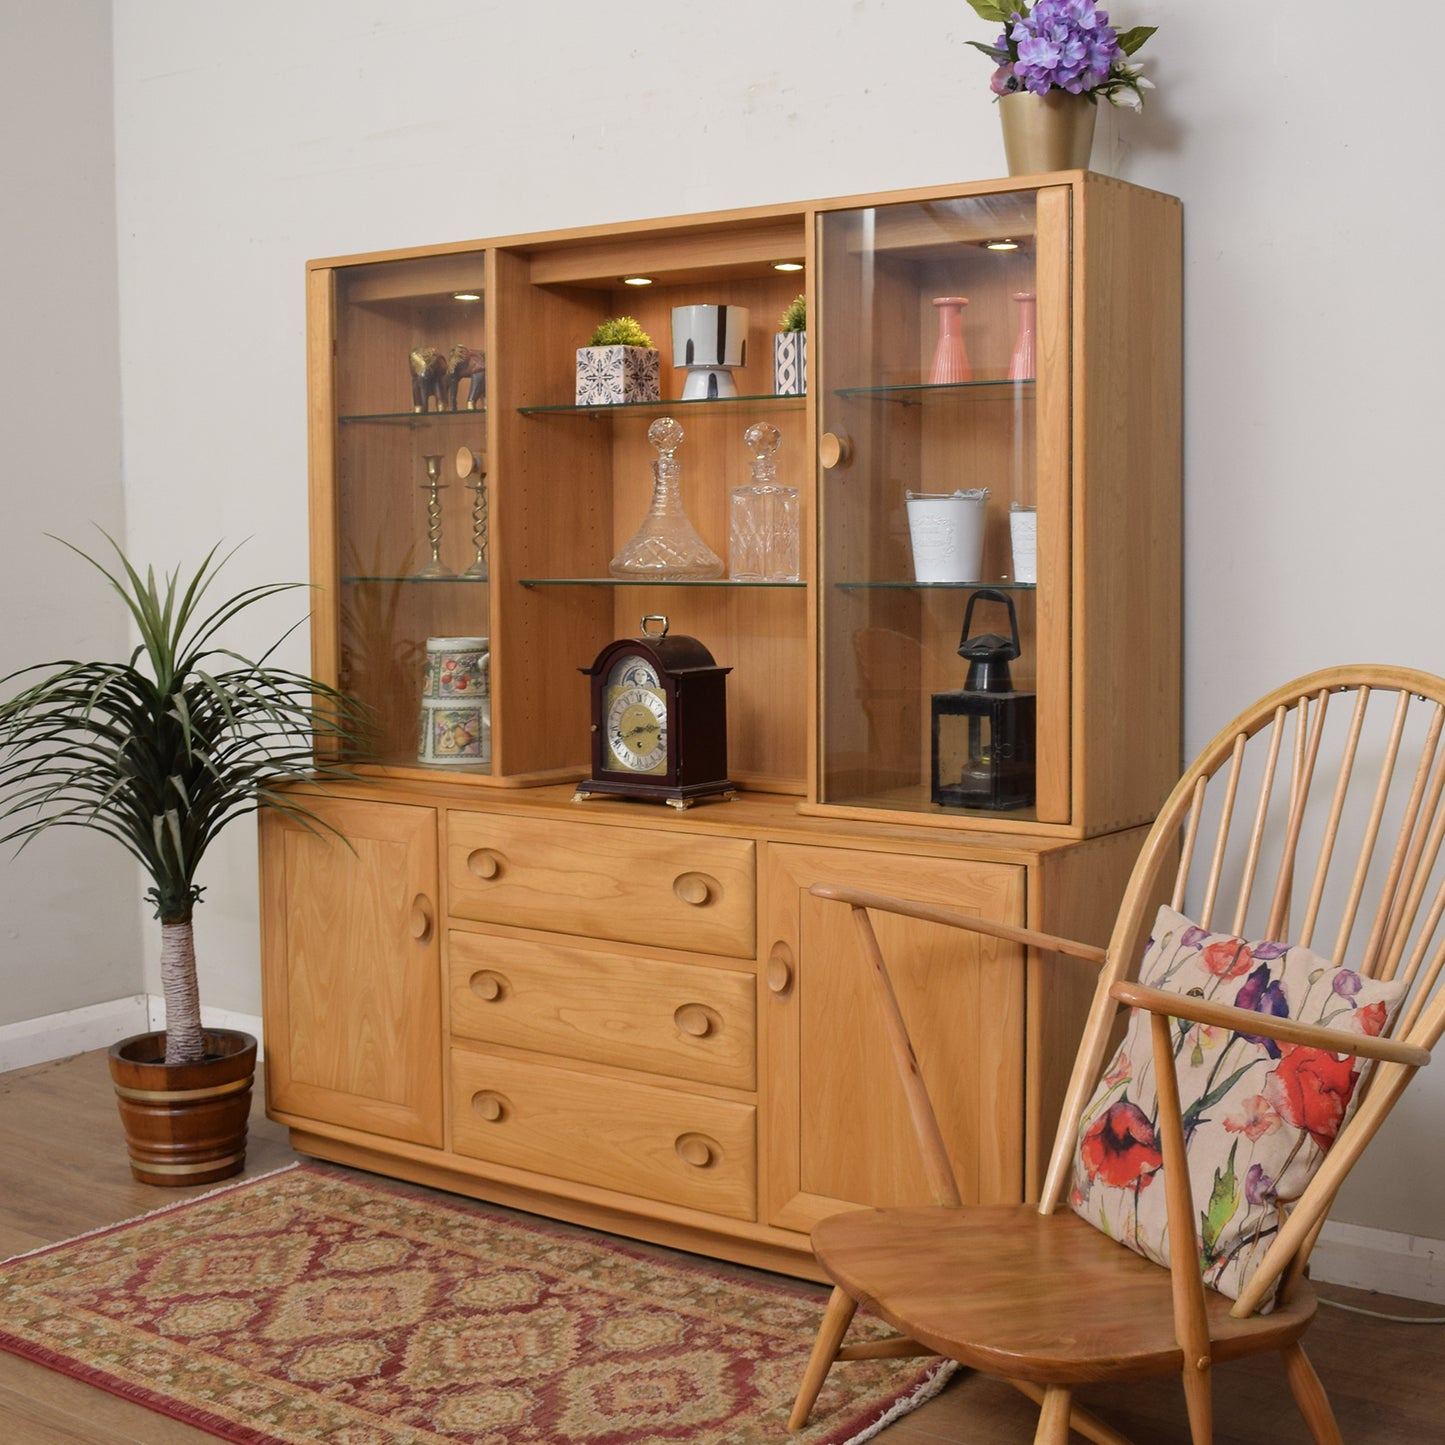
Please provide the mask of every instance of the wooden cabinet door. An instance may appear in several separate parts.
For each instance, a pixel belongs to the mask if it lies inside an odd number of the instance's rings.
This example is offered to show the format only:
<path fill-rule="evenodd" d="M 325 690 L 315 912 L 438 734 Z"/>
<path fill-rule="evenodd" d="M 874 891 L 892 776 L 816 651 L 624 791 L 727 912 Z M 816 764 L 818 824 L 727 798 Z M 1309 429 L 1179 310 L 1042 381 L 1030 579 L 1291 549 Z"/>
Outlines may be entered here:
<path fill-rule="evenodd" d="M 437 915 L 437 818 L 432 808 L 327 798 L 307 804 L 345 837 L 310 829 L 273 811 L 261 815 L 266 1096 L 270 1110 L 437 1147 L 443 1138 L 440 943 Z"/>
<path fill-rule="evenodd" d="M 1025 871 L 1022 866 L 803 846 L 769 845 L 767 868 L 766 1048 L 767 1223 L 806 1232 L 823 1217 L 849 1207 L 931 1202 L 917 1146 L 848 907 L 814 898 L 806 890 L 817 881 L 871 889 L 1022 925 L 1025 917 Z M 1025 971 L 1022 950 L 1000 940 L 884 915 L 873 919 L 935 1105 L 965 1201 L 1017 1201 L 1024 1196 Z"/>

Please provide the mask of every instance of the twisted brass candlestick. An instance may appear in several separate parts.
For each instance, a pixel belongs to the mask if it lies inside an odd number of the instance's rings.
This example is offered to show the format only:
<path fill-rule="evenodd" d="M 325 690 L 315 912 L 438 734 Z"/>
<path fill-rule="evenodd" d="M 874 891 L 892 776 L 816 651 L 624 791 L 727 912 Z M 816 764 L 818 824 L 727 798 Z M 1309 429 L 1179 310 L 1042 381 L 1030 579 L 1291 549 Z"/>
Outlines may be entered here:
<path fill-rule="evenodd" d="M 451 578 L 456 575 L 442 563 L 439 556 L 442 527 L 439 491 L 446 488 L 440 481 L 442 456 L 438 455 L 426 455 L 423 459 L 429 482 L 421 489 L 427 492 L 428 539 L 430 546 L 430 561 L 414 575 L 423 579 L 438 579 Z"/>
<path fill-rule="evenodd" d="M 465 578 L 475 580 L 487 580 L 489 576 L 487 527 L 488 515 L 488 499 L 486 485 L 486 474 L 481 456 L 468 447 L 464 446 L 457 451 L 455 462 L 457 475 L 474 495 L 472 510 L 472 539 L 475 557 L 473 561 L 461 575 Z"/>

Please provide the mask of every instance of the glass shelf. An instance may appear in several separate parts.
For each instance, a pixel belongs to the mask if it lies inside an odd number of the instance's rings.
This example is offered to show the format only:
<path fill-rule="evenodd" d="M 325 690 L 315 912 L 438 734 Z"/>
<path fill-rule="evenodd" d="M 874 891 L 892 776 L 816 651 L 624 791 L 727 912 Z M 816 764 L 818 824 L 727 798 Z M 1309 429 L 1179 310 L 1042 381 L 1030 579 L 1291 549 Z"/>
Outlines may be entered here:
<path fill-rule="evenodd" d="M 971 400 L 998 400 L 1016 395 L 1020 398 L 1032 397 L 1036 385 L 1033 379 L 1021 380 L 993 379 L 958 383 L 940 384 L 918 383 L 863 387 L 839 388 L 836 393 L 839 397 L 878 400 L 907 406 L 912 405 L 950 403 Z"/>
<path fill-rule="evenodd" d="M 484 586 L 488 585 L 488 579 L 458 575 L 443 577 L 424 577 L 413 574 L 343 574 L 340 579 L 342 583 L 414 583 L 420 585 L 453 585 Z"/>
<path fill-rule="evenodd" d="M 708 579 L 655 579 L 651 578 L 629 579 L 607 577 L 603 578 L 520 578 L 520 585 L 524 587 L 555 586 L 616 587 L 660 587 L 762 589 L 804 589 L 807 584 L 802 581 L 745 581 L 726 578 Z"/>
<path fill-rule="evenodd" d="M 984 589 L 1027 592 L 1036 590 L 1036 584 L 1019 582 L 1006 579 L 984 579 L 970 582 L 924 582 L 905 580 L 861 581 L 841 581 L 833 584 L 838 590 L 850 591 L 854 590 L 973 591 Z"/>
<path fill-rule="evenodd" d="M 486 412 L 484 408 L 423 412 L 410 411 L 389 413 L 340 415 L 337 422 L 341 425 L 362 424 L 373 425 L 400 426 L 413 428 L 430 425 L 440 422 L 452 422 L 485 418 Z"/>
<path fill-rule="evenodd" d="M 806 395 L 759 394 L 724 398 L 670 399 L 651 401 L 578 406 L 574 405 L 523 406 L 518 409 L 522 415 L 583 415 L 594 416 L 614 414 L 659 415 L 698 407 L 726 411 L 763 404 L 787 410 L 801 409 L 807 400 Z"/>

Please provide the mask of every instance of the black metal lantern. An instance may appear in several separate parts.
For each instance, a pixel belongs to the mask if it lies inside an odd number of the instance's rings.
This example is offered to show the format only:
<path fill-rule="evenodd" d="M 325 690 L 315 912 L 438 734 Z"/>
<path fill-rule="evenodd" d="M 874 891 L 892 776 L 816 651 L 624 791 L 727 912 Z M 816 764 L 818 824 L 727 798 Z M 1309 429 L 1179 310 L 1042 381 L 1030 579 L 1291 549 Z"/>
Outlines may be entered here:
<path fill-rule="evenodd" d="M 1001 810 L 1030 806 L 1035 800 L 1036 695 L 1013 690 L 1008 663 L 1020 655 L 1018 624 L 1013 602 L 1005 593 L 982 588 L 971 595 L 966 609 L 958 652 L 970 665 L 963 690 L 933 694 L 931 720 L 932 754 L 931 801 L 947 807 Z M 969 636 L 974 605 L 980 601 L 1003 603 L 1009 611 L 1010 637 L 990 633 Z"/>

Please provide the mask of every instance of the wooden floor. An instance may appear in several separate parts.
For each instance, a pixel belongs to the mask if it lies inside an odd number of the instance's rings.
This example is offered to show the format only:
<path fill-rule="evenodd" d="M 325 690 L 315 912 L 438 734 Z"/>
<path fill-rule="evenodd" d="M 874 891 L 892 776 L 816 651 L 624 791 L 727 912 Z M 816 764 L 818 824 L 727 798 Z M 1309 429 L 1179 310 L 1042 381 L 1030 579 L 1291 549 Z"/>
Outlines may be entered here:
<path fill-rule="evenodd" d="M 103 1051 L 0 1075 L 0 1259 L 168 1205 L 196 1191 L 156 1189 L 130 1181 Z M 1445 1327 L 1388 1322 L 1324 1307 L 1307 1341 L 1349 1445 L 1418 1445 L 1445 1440 Z M 102 1442 L 106 1445 L 169 1445 L 212 1438 L 191 1428 L 0 1351 L 0 1441 L 5 1445 L 57 1445 L 61 1442 Z M 1032 1439 L 1036 1409 L 1005 1385 L 963 1373 L 935 1400 L 875 1438 L 883 1445 L 1024 1445 Z M 1221 1367 L 1215 1377 L 1218 1445 L 1307 1442 L 1276 1363 L 1266 1360 Z M 1189 1439 L 1177 1388 L 1167 1383 L 1088 1397 L 1089 1404 L 1142 1445 L 1181 1445 Z M 266 1173 L 295 1159 L 282 1129 L 265 1119 L 258 1104 L 253 1115 L 247 1174 Z M 1330 1288 L 1330 1297 L 1390 1313 L 1438 1314 L 1436 1309 Z"/>

